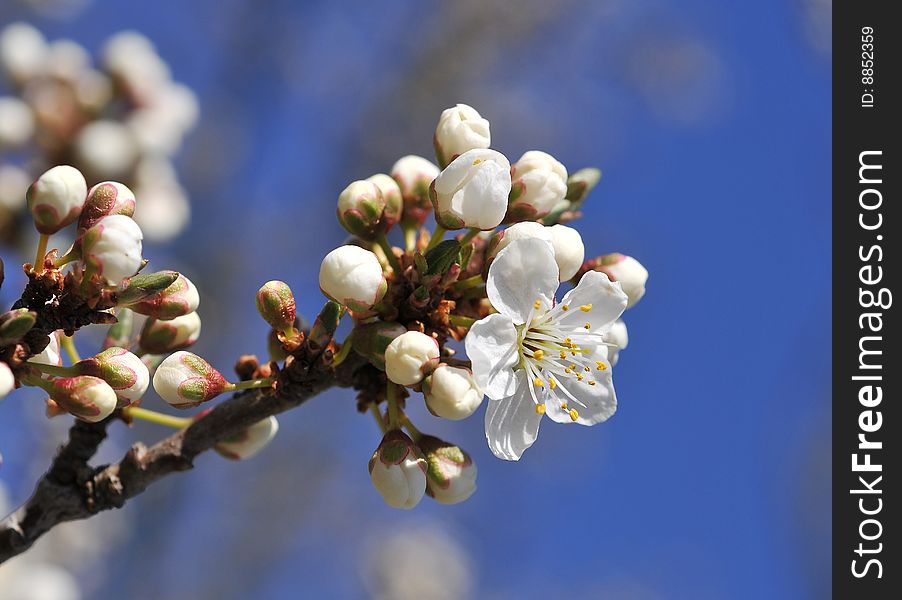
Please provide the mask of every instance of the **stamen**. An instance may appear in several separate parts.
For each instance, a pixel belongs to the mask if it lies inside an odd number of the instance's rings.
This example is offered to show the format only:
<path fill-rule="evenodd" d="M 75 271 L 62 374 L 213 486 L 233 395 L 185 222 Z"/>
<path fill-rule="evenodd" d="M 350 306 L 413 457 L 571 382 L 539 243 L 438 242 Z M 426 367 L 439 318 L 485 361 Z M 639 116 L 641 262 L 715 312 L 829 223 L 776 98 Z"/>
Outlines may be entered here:
<path fill-rule="evenodd" d="M 544 382 L 538 377 L 534 379 L 534 385 L 537 387 L 544 387 Z"/>
<path fill-rule="evenodd" d="M 591 324 L 588 322 L 586 322 L 584 326 L 584 327 L 586 330 L 590 330 L 591 328 Z"/>
<path fill-rule="evenodd" d="M 540 361 L 544 359 L 544 351 L 540 349 L 534 351 L 533 356 L 534 359 Z"/>
<path fill-rule="evenodd" d="M 540 300 L 538 299 L 536 300 L 535 300 L 533 305 L 534 309 L 538 310 L 540 309 L 542 305 Z"/>
<path fill-rule="evenodd" d="M 587 366 L 585 368 L 584 366 L 584 371 L 587 372 L 591 372 L 591 368 Z"/>
<path fill-rule="evenodd" d="M 562 403 L 561 406 L 561 410 L 565 410 L 565 412 L 568 408 L 568 404 L 566 403 Z"/>
<path fill-rule="evenodd" d="M 549 386 L 552 390 L 556 389 L 557 385 L 556 381 L 553 378 L 549 378 Z"/>
<path fill-rule="evenodd" d="M 562 311 L 568 311 L 569 309 L 569 305 L 565 304 L 564 303 L 561 307 Z"/>
<path fill-rule="evenodd" d="M 589 380 L 587 383 L 591 386 L 592 386 L 596 385 L 596 381 L 592 380 Z"/>
<path fill-rule="evenodd" d="M 593 305 L 591 303 L 580 306 L 580 310 L 583 312 L 587 312 L 591 311 Z"/>
<path fill-rule="evenodd" d="M 535 407 L 535 412 L 539 415 L 544 415 L 546 411 L 546 406 L 543 404 L 537 404 Z"/>
<path fill-rule="evenodd" d="M 567 354 L 563 351 L 560 351 L 559 356 L 561 360 L 566 359 Z"/>
<path fill-rule="evenodd" d="M 579 414 L 578 416 L 578 412 L 576 409 L 572 409 L 568 412 L 570 417 L 573 422 L 577 421 Z"/>
<path fill-rule="evenodd" d="M 607 369 L 607 367 L 605 363 L 601 361 L 596 361 L 596 366 L 598 371 L 603 371 Z"/>

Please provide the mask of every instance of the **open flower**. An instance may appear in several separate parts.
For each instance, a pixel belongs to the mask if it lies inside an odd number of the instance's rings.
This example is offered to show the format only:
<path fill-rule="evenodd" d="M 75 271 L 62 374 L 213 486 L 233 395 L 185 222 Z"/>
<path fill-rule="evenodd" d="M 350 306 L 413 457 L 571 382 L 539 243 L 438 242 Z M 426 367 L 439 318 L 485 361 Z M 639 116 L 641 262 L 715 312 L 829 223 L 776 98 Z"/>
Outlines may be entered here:
<path fill-rule="evenodd" d="M 590 272 L 557 304 L 554 300 L 559 274 L 553 251 L 546 241 L 539 239 L 521 239 L 513 242 L 498 254 L 489 271 L 487 289 L 489 300 L 498 312 L 474 323 L 465 341 L 476 381 L 489 398 L 485 424 L 487 440 L 493 453 L 500 458 L 516 461 L 536 439 L 542 416 L 546 415 L 556 422 L 589 425 L 604 421 L 616 411 L 616 401 L 607 349 L 603 337 L 626 307 L 627 298 L 619 286 L 602 273 Z"/>

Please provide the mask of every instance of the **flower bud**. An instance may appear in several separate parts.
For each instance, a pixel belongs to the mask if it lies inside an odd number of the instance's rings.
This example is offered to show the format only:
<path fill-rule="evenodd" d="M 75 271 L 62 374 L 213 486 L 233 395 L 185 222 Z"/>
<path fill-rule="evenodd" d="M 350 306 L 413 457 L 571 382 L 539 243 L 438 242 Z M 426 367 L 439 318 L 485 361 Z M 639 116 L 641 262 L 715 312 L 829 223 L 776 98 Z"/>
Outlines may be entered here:
<path fill-rule="evenodd" d="M 369 461 L 368 467 L 373 485 L 388 505 L 396 508 L 411 509 L 419 503 L 426 491 L 426 461 L 424 455 L 408 436 L 399 430 L 394 430 L 387 433 Z"/>
<path fill-rule="evenodd" d="M 444 169 L 436 178 L 432 185 L 431 196 L 436 215 L 436 220 L 444 229 L 454 230 L 466 227 L 490 230 L 499 225 L 503 219 L 508 206 L 508 197 L 511 190 L 510 163 L 502 154 L 494 150 L 478 149 L 463 153 Z"/>
<path fill-rule="evenodd" d="M 414 155 L 407 155 L 398 160 L 393 166 L 391 172 L 392 177 L 398 184 L 401 191 L 403 202 L 403 221 L 422 226 L 432 209 L 429 190 L 432 183 L 440 171 L 436 165 L 424 158 Z"/>
<path fill-rule="evenodd" d="M 62 357 L 60 352 L 59 331 L 54 331 L 49 336 L 50 341 L 46 347 L 39 353 L 28 359 L 28 362 L 53 366 L 58 366 L 62 365 Z"/>
<path fill-rule="evenodd" d="M 126 308 L 117 311 L 116 316 L 117 322 L 111 325 L 108 330 L 103 342 L 103 349 L 115 347 L 128 347 L 131 343 L 134 320 L 134 312 Z"/>
<path fill-rule="evenodd" d="M 47 235 L 53 234 L 72 223 L 78 218 L 86 199 L 87 187 L 84 176 L 74 167 L 63 165 L 52 168 L 42 174 L 27 190 L 26 197 L 29 209 L 39 233 Z"/>
<path fill-rule="evenodd" d="M 0 314 L 0 346 L 6 345 L 20 340 L 34 325 L 37 317 L 36 313 L 25 308 L 19 308 Z"/>
<path fill-rule="evenodd" d="M 179 351 L 166 358 L 158 367 L 153 378 L 153 386 L 158 395 L 173 407 L 182 409 L 196 406 L 213 398 L 225 391 L 229 384 L 221 374 L 201 357 L 185 351 Z"/>
<path fill-rule="evenodd" d="M 418 443 L 426 458 L 427 464 L 427 488 L 426 493 L 442 504 L 455 504 L 463 501 L 470 497 L 476 490 L 477 467 L 469 455 L 457 446 L 431 436 L 423 436 Z"/>
<path fill-rule="evenodd" d="M 119 182 L 107 181 L 93 186 L 87 193 L 87 199 L 78 221 L 78 230 L 86 230 L 97 224 L 102 218 L 112 215 L 124 215 L 131 218 L 134 214 L 136 205 L 135 195 L 129 188 Z"/>
<path fill-rule="evenodd" d="M 400 188 L 397 182 L 389 176 L 384 174 L 376 174 L 369 177 L 366 181 L 372 183 L 378 187 L 382 195 L 385 205 L 380 221 L 379 229 L 384 232 L 389 231 L 400 218 L 403 207 L 403 201 Z"/>
<path fill-rule="evenodd" d="M 98 422 L 109 416 L 117 406 L 117 396 L 111 386 L 102 379 L 93 376 L 82 375 L 73 377 L 58 378 L 51 380 L 51 386 L 48 391 L 51 398 L 59 407 L 81 420 L 89 422 Z"/>
<path fill-rule="evenodd" d="M 557 224 L 547 228 L 550 230 L 555 259 L 558 265 L 560 281 L 565 281 L 571 279 L 581 267 L 585 257 L 585 248 L 579 232 L 573 228 L 563 225 Z"/>
<path fill-rule="evenodd" d="M 308 347 L 313 351 L 318 352 L 326 348 L 334 336 L 344 312 L 343 306 L 333 300 L 325 303 L 310 329 L 307 339 Z"/>
<path fill-rule="evenodd" d="M 353 235 L 366 239 L 372 239 L 378 226 L 381 217 L 386 205 L 380 189 L 375 183 L 368 181 L 354 181 L 343 190 L 338 198 L 337 214 L 340 224 Z"/>
<path fill-rule="evenodd" d="M 47 45 L 44 37 L 34 26 L 21 22 L 15 22 L 5 27 L 0 33 L 0 69 L 4 72 L 14 81 L 21 84 L 40 74 L 44 67 L 47 54 Z"/>
<path fill-rule="evenodd" d="M 149 382 L 149 371 L 140 358 L 127 350 L 117 347 L 112 347 L 90 358 L 78 362 L 74 366 L 80 374 L 93 376 L 104 380 L 113 390 L 118 399 L 118 407 L 123 407 L 141 399 L 148 388 Z"/>
<path fill-rule="evenodd" d="M 549 154 L 539 151 L 527 151 L 511 168 L 512 184 L 509 207 L 505 218 L 506 222 L 513 222 L 538 219 L 548 214 L 563 200 L 567 191 L 567 169 Z"/>
<path fill-rule="evenodd" d="M 272 441 L 279 429 L 278 422 L 274 415 L 260 421 L 239 433 L 228 437 L 217 443 L 214 447 L 215 451 L 226 458 L 234 460 L 242 460 L 247 459 L 255 455 Z"/>
<path fill-rule="evenodd" d="M 394 339 L 387 347 L 385 353 L 385 366 L 388 379 L 399 385 L 406 386 L 416 385 L 430 372 L 435 368 L 439 360 L 439 345 L 435 338 L 416 331 L 409 331 Z"/>
<path fill-rule="evenodd" d="M 434 136 L 434 146 L 439 163 L 443 166 L 448 165 L 458 156 L 470 150 L 489 148 L 491 142 L 489 121 L 481 117 L 476 110 L 465 104 L 457 104 L 456 106 L 442 111 Z"/>
<path fill-rule="evenodd" d="M 34 117 L 29 106 L 18 98 L 3 96 L 0 100 L 0 148 L 22 146 L 30 140 L 34 131 Z"/>
<path fill-rule="evenodd" d="M 200 301 L 197 289 L 191 281 L 180 273 L 177 279 L 169 286 L 163 290 L 138 302 L 128 304 L 129 308 L 137 313 L 161 320 L 169 320 L 196 311 Z"/>
<path fill-rule="evenodd" d="M 124 215 L 114 215 L 103 218 L 81 236 L 82 258 L 88 274 L 101 274 L 110 285 L 117 285 L 124 279 L 136 274 L 142 264 L 142 233 L 139 226 L 129 217 Z"/>
<path fill-rule="evenodd" d="M 256 295 L 256 302 L 257 310 L 266 322 L 276 331 L 283 332 L 293 329 L 296 317 L 296 301 L 291 289 L 285 282 L 274 280 L 266 283 L 259 289 Z"/>
<path fill-rule="evenodd" d="M 436 416 L 451 420 L 458 420 L 468 417 L 476 411 L 482 402 L 483 394 L 473 377 L 472 373 L 469 369 L 440 364 L 423 382 L 423 390 L 427 407 Z"/>
<path fill-rule="evenodd" d="M 491 260 L 502 250 L 514 241 L 522 239 L 529 239 L 536 238 L 541 239 L 552 245 L 553 239 L 551 229 L 537 222 L 531 221 L 524 221 L 512 225 L 492 236 L 487 247 L 487 257 Z"/>
<path fill-rule="evenodd" d="M 146 320 L 140 334 L 139 341 L 139 346 L 143 354 L 166 354 L 189 347 L 197 341 L 201 330 L 201 321 L 196 311 L 173 319 L 164 321 L 151 318 Z"/>
<path fill-rule="evenodd" d="M 617 364 L 619 356 L 619 352 L 628 346 L 628 333 L 626 324 L 623 320 L 619 319 L 612 324 L 610 329 L 603 336 L 603 341 L 611 346 L 608 347 L 609 361 L 613 367 Z"/>
<path fill-rule="evenodd" d="M 373 366 L 385 371 L 385 352 L 390 343 L 408 330 L 404 326 L 396 322 L 387 322 L 379 321 L 368 325 L 358 326 L 354 329 L 352 341 L 353 347 L 356 352 L 367 359 Z"/>
<path fill-rule="evenodd" d="M 590 262 L 589 269 L 607 274 L 612 281 L 619 281 L 623 291 L 628 297 L 627 309 L 631 307 L 637 303 L 645 293 L 645 285 L 648 278 L 648 272 L 642 264 L 632 257 L 618 253 L 614 253 L 599 257 Z"/>
<path fill-rule="evenodd" d="M 16 381 L 14 375 L 6 362 L 0 361 L 0 400 L 8 394 L 15 388 Z"/>
<path fill-rule="evenodd" d="M 387 289 L 387 283 L 384 277 L 382 267 L 377 257 L 371 252 L 357 246 L 348 245 L 337 248 L 329 253 L 322 261 L 319 277 L 320 290 L 330 298 L 354 311 L 366 311 L 382 299 Z"/>
<path fill-rule="evenodd" d="M 98 178 L 105 177 L 126 177 L 138 159 L 139 149 L 132 131 L 126 124 L 110 119 L 99 119 L 89 123 L 79 130 L 74 139 L 72 145 L 79 164 L 83 166 L 85 172 Z"/>

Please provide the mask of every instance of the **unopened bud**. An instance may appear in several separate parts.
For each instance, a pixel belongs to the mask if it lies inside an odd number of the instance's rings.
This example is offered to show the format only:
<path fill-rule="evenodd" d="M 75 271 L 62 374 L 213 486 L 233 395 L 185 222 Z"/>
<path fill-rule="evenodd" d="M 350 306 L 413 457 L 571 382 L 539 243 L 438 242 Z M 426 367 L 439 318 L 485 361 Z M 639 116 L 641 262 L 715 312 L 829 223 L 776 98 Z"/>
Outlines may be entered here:
<path fill-rule="evenodd" d="M 491 144 L 490 127 L 489 121 L 485 119 L 471 106 L 464 104 L 457 104 L 456 106 L 445 110 L 441 114 L 434 135 L 434 145 L 437 157 L 441 166 L 445 166 L 452 162 L 456 157 L 470 150 L 489 148 Z"/>
<path fill-rule="evenodd" d="M 113 390 L 118 399 L 118 406 L 123 407 L 141 399 L 148 388 L 149 382 L 149 371 L 139 357 L 125 349 L 117 347 L 111 347 L 92 357 L 78 362 L 74 366 L 80 374 L 93 376 L 104 380 Z"/>
<path fill-rule="evenodd" d="M 502 221 L 508 208 L 508 199 L 511 189 L 510 163 L 500 152 L 488 149 L 475 149 L 461 154 L 438 175 L 432 185 L 431 195 L 437 223 L 446 229 L 454 230 L 466 227 L 487 230 L 495 229 Z"/>
<path fill-rule="evenodd" d="M 87 199 L 78 221 L 78 229 L 83 230 L 91 228 L 104 217 L 112 215 L 123 215 L 129 217 L 134 215 L 136 204 L 135 195 L 129 188 L 120 183 L 112 181 L 105 181 L 94 186 L 87 192 Z"/>
<path fill-rule="evenodd" d="M 390 507 L 405 509 L 411 509 L 419 503 L 426 491 L 426 461 L 424 455 L 409 437 L 398 429 L 387 433 L 369 461 L 368 467 L 373 485 Z"/>
<path fill-rule="evenodd" d="M 216 444 L 213 449 L 221 455 L 231 460 L 242 460 L 247 459 L 255 455 L 272 441 L 279 429 L 279 423 L 273 415 L 258 422 L 242 432 L 226 438 Z"/>
<path fill-rule="evenodd" d="M 137 313 L 161 320 L 169 320 L 196 311 L 199 305 L 200 298 L 197 289 L 191 281 L 180 273 L 176 280 L 165 289 L 142 300 L 129 305 L 130 309 Z"/>
<path fill-rule="evenodd" d="M 560 281 L 566 281 L 572 278 L 579 270 L 583 263 L 585 256 L 585 247 L 579 232 L 573 228 L 563 225 L 557 224 L 548 228 L 551 234 L 551 241 L 554 251 L 555 259 L 559 268 Z"/>
<path fill-rule="evenodd" d="M 382 299 L 387 289 L 387 285 L 381 265 L 374 253 L 359 247 L 347 245 L 331 251 L 322 261 L 319 277 L 320 288 L 326 296 L 354 311 L 366 311 Z"/>
<path fill-rule="evenodd" d="M 381 193 L 385 204 L 379 224 L 379 229 L 383 232 L 389 231 L 400 218 L 403 207 L 403 201 L 400 187 L 394 179 L 387 175 L 383 174 L 377 174 L 369 177 L 366 181 L 372 183 L 378 187 Z"/>
<path fill-rule="evenodd" d="M 58 366 L 62 365 L 62 357 L 60 352 L 59 331 L 54 331 L 49 336 L 49 342 L 41 352 L 28 359 L 28 362 L 53 366 Z"/>
<path fill-rule="evenodd" d="M 394 339 L 387 347 L 385 353 L 385 363 L 387 378 L 398 385 L 407 386 L 416 385 L 438 365 L 440 352 L 438 343 L 436 339 L 423 333 L 413 331 L 409 331 Z"/>
<path fill-rule="evenodd" d="M 573 205 L 577 207 L 583 202 L 599 181 L 602 175 L 600 170 L 596 168 L 585 168 L 579 170 L 571 175 L 567 181 L 567 188 L 566 199 Z"/>
<path fill-rule="evenodd" d="M 81 236 L 82 259 L 89 273 L 102 275 L 110 285 L 117 285 L 124 279 L 136 275 L 142 264 L 142 243 L 143 235 L 139 227 L 130 217 L 123 215 L 113 215 L 103 218 Z"/>
<path fill-rule="evenodd" d="M 146 299 L 168 288 L 179 278 L 180 274 L 175 271 L 162 271 L 157 273 L 145 274 L 140 274 L 122 281 L 115 295 L 116 303 L 122 305 L 132 304 Z"/>
<path fill-rule="evenodd" d="M 425 455 L 427 463 L 427 494 L 442 504 L 455 504 L 463 501 L 470 497 L 476 490 L 477 467 L 469 455 L 457 446 L 431 436 L 423 436 L 418 441 L 419 446 Z"/>
<path fill-rule="evenodd" d="M 527 151 L 511 168 L 512 185 L 510 197 L 510 204 L 504 221 L 508 222 L 531 221 L 545 216 L 563 200 L 567 191 L 567 169 L 549 154 L 539 151 Z"/>
<path fill-rule="evenodd" d="M 8 394 L 15 388 L 16 383 L 14 375 L 6 362 L 0 362 L 0 400 Z"/>
<path fill-rule="evenodd" d="M 372 239 L 376 231 L 386 204 L 379 187 L 371 181 L 354 181 L 343 190 L 338 198 L 337 214 L 340 224 L 353 235 L 366 239 Z"/>
<path fill-rule="evenodd" d="M 266 322 L 276 331 L 285 332 L 293 329 L 296 317 L 296 300 L 288 284 L 277 280 L 266 282 L 256 293 L 256 302 L 257 310 Z"/>
<path fill-rule="evenodd" d="M 229 385 L 221 373 L 199 356 L 185 351 L 179 351 L 169 356 L 159 365 L 153 378 L 153 387 L 160 397 L 175 408 L 189 408 L 210 400 L 225 391 Z"/>
<path fill-rule="evenodd" d="M 408 330 L 404 326 L 396 322 L 387 322 L 379 321 L 368 325 L 357 326 L 354 330 L 352 341 L 353 347 L 356 352 L 367 359 L 372 364 L 381 370 L 385 370 L 385 352 L 390 343 Z"/>
<path fill-rule="evenodd" d="M 201 330 L 201 320 L 196 311 L 173 319 L 164 321 L 151 318 L 146 320 L 140 334 L 139 341 L 139 347 L 144 354 L 165 354 L 190 347 L 197 341 Z"/>
<path fill-rule="evenodd" d="M 75 221 L 81 213 L 87 194 L 87 185 L 84 177 L 75 167 L 60 165 L 45 171 L 28 189 L 25 196 L 38 233 L 48 235 L 53 234 Z"/>
<path fill-rule="evenodd" d="M 307 341 L 312 350 L 317 351 L 324 349 L 332 339 L 337 329 L 343 314 L 343 309 L 341 305 L 333 301 L 329 301 L 324 306 L 316 318 L 313 325 L 310 330 Z"/>
<path fill-rule="evenodd" d="M 9 311 L 0 315 L 0 346 L 6 345 L 17 341 L 29 331 L 35 325 L 37 314 L 25 308 L 20 308 Z"/>
<path fill-rule="evenodd" d="M 17 98 L 9 96 L 0 96 L 0 148 L 17 147 L 25 144 L 31 139 L 34 132 L 34 117 L 28 104 Z"/>
<path fill-rule="evenodd" d="M 52 400 L 61 408 L 79 419 L 89 422 L 98 422 L 109 416 L 116 409 L 118 400 L 116 394 L 110 385 L 100 378 L 86 375 L 52 379 L 48 392 Z"/>
<path fill-rule="evenodd" d="M 469 369 L 441 364 L 423 381 L 423 390 L 427 407 L 436 416 L 451 420 L 459 420 L 467 417 L 474 413 L 483 401 L 483 394 Z"/>
<path fill-rule="evenodd" d="M 603 341 L 610 346 L 608 348 L 609 360 L 612 366 L 616 365 L 618 361 L 620 351 L 628 347 L 628 332 L 626 324 L 621 318 L 613 323 L 608 331 L 603 336 Z"/>
<path fill-rule="evenodd" d="M 397 182 L 400 189 L 403 201 L 403 221 L 422 226 L 432 209 L 432 205 L 429 194 L 430 186 L 440 171 L 436 165 L 424 158 L 414 155 L 407 155 L 398 160 L 392 168 L 391 177 Z"/>
<path fill-rule="evenodd" d="M 134 321 L 134 313 L 129 309 L 123 308 L 118 310 L 116 314 L 117 322 L 110 326 L 105 337 L 103 344 L 104 349 L 115 347 L 128 347 L 131 343 L 131 339 Z"/>
<path fill-rule="evenodd" d="M 607 274 L 611 281 L 620 282 L 623 291 L 628 297 L 627 308 L 633 307 L 645 294 L 645 287 L 648 277 L 648 272 L 642 264 L 632 257 L 618 253 L 612 253 L 592 260 L 583 265 L 582 271 L 593 270 Z"/>

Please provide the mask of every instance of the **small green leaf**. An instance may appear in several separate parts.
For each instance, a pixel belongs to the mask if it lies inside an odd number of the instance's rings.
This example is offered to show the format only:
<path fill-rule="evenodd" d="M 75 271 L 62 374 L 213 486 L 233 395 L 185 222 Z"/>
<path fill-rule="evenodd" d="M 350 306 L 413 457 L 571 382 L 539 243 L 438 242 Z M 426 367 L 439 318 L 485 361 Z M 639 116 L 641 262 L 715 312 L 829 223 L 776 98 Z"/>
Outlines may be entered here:
<path fill-rule="evenodd" d="M 425 258 L 428 266 L 426 274 L 431 275 L 441 275 L 447 272 L 458 259 L 460 254 L 461 244 L 456 240 L 445 240 L 426 253 Z"/>

